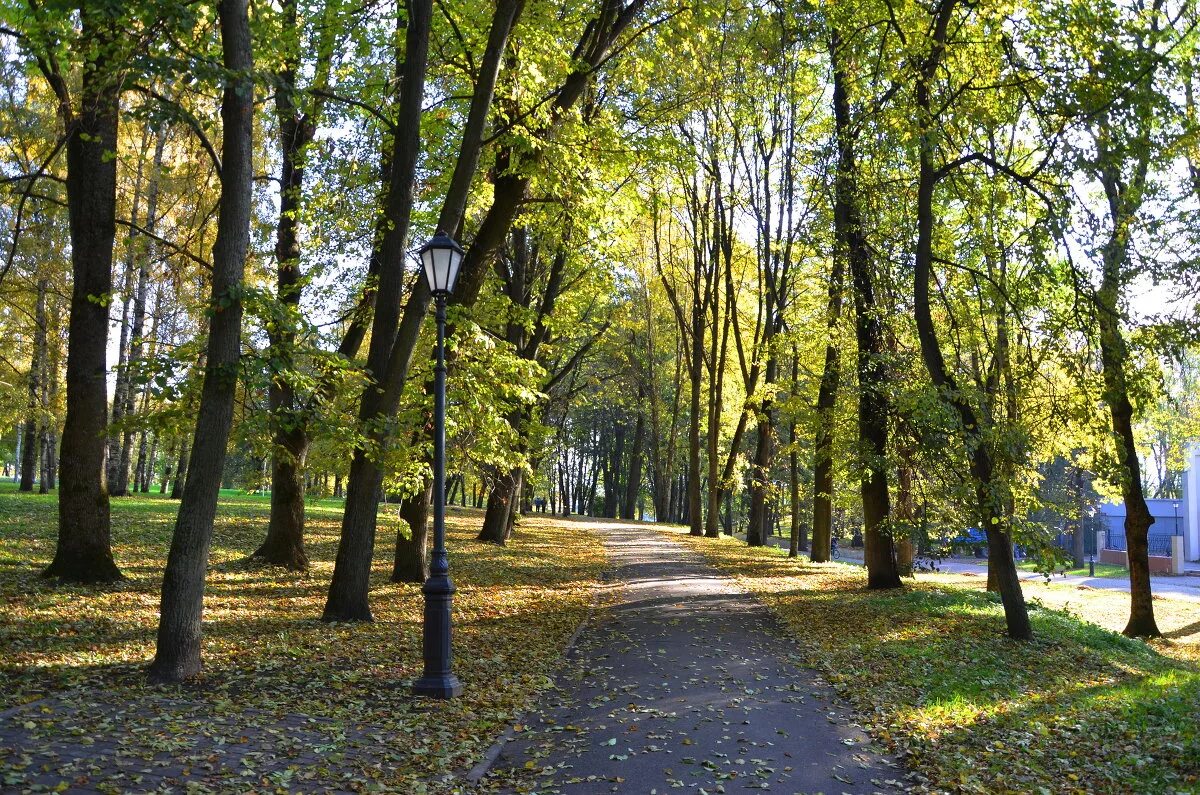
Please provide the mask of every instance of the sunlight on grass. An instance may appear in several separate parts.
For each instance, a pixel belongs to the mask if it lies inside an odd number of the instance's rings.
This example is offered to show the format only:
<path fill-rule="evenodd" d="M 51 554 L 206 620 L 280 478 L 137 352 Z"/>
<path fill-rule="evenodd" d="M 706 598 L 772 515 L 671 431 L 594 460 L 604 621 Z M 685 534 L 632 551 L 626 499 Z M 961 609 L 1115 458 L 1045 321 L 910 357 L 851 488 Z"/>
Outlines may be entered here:
<path fill-rule="evenodd" d="M 204 675 L 198 683 L 164 690 L 145 685 L 143 668 L 153 655 L 162 570 L 178 503 L 155 496 L 113 500 L 114 554 L 128 580 L 108 588 L 55 587 L 38 576 L 53 553 L 56 516 L 54 497 L 18 495 L 5 484 L 0 489 L 0 653 L 0 710 L 54 695 L 54 711 L 31 719 L 31 743 L 63 736 L 108 736 L 113 705 L 129 705 L 121 732 L 121 757 L 144 763 L 157 751 L 148 741 L 163 736 L 162 720 L 170 722 L 172 735 L 226 742 L 255 726 L 266 732 L 283 716 L 297 714 L 319 720 L 337 754 L 351 760 L 356 743 L 369 743 L 376 764 L 353 766 L 333 777 L 337 787 L 361 786 L 364 781 L 408 791 L 473 762 L 512 717 L 546 687 L 567 641 L 590 608 L 605 560 L 600 540 L 583 524 L 523 519 L 508 548 L 475 542 L 482 512 L 453 510 L 447 518 L 452 572 L 458 591 L 454 602 L 456 671 L 465 684 L 465 696 L 430 713 L 410 697 L 405 684 L 420 673 L 421 586 L 389 583 L 394 532 L 386 532 L 383 507 L 372 575 L 371 605 L 377 619 L 371 624 L 329 625 L 319 621 L 336 551 L 341 511 L 320 503 L 309 514 L 307 541 L 314 567 L 305 575 L 245 563 L 265 532 L 269 501 L 259 496 L 223 495 L 218 515 L 205 602 Z M 0 753 L 0 771 L 12 787 L 24 776 L 21 759 Z M 240 782 L 234 789 L 258 788 L 246 770 L 226 770 L 217 774 Z"/>
<path fill-rule="evenodd" d="M 727 570 L 783 619 L 807 658 L 853 705 L 872 733 L 902 755 L 929 789 L 971 792 L 1192 792 L 1200 788 L 1200 680 L 1197 664 L 1200 632 L 1195 603 L 1156 599 L 1160 626 L 1169 637 L 1149 644 L 1116 634 L 1127 616 L 1128 596 L 1119 592 L 1026 584 L 1036 640 L 1020 644 L 1003 636 L 1003 614 L 997 598 L 983 590 L 984 578 L 949 574 L 921 575 L 900 592 L 868 592 L 862 567 L 787 559 L 783 551 L 768 547 L 752 549 L 732 539 L 715 542 L 669 531 L 672 536 Z"/>

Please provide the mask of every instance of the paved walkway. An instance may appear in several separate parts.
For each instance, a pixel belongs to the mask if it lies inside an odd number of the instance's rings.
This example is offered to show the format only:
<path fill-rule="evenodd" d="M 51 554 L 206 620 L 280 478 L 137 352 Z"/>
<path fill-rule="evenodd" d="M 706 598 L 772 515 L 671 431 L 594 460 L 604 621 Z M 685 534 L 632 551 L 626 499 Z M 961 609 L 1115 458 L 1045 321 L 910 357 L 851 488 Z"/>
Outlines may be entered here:
<path fill-rule="evenodd" d="M 726 793 L 767 790 L 782 793 L 870 793 L 902 790 L 903 770 L 868 744 L 868 738 L 853 723 L 829 686 L 800 662 L 796 648 L 762 604 L 687 549 L 646 527 L 602 526 L 614 569 L 615 599 L 582 634 L 556 698 L 542 708 L 504 749 L 485 782 L 527 793 Z"/>
<path fill-rule="evenodd" d="M 1156 575 L 1151 577 L 1151 588 L 1154 595 L 1169 598 L 1200 602 L 1200 576 L 1170 576 Z M 1055 574 L 1050 579 L 1050 586 L 1081 586 L 1100 589 L 1129 592 L 1128 578 L 1111 578 L 1068 575 L 1062 576 Z M 939 571 L 951 573 L 987 575 L 987 563 L 986 559 L 952 558 L 938 562 Z M 840 562 L 855 564 L 863 564 L 862 550 L 842 548 Z M 1022 582 L 1041 585 L 1047 584 L 1045 576 L 1037 572 L 1019 571 Z M 789 538 L 770 535 L 768 544 L 787 550 L 789 544 Z"/>

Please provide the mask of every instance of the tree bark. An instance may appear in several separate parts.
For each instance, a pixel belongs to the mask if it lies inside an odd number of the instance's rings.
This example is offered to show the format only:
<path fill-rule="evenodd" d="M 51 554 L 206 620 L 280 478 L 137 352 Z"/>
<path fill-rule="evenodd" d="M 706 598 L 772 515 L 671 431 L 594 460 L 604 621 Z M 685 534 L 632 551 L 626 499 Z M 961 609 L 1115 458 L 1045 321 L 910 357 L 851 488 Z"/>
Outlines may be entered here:
<path fill-rule="evenodd" d="M 363 391 L 358 418 L 364 426 L 376 425 L 370 434 L 373 443 L 383 450 L 389 435 L 382 421 L 389 417 L 386 379 L 394 365 L 390 364 L 400 322 L 400 297 L 403 289 L 404 265 L 420 141 L 420 130 L 432 11 L 432 0 L 411 0 L 407 20 L 397 20 L 406 25 L 403 61 L 398 123 L 393 130 L 393 151 L 385 210 L 388 220 L 380 247 L 381 270 L 367 363 L 368 372 L 376 380 Z M 378 461 L 363 446 L 357 446 L 353 456 L 337 557 L 323 616 L 324 621 L 372 621 L 368 599 L 370 573 L 376 530 L 379 494 L 383 477 Z M 409 298 L 409 307 L 421 304 L 420 320 L 429 301 L 429 290 L 422 280 L 418 279 Z"/>
<path fill-rule="evenodd" d="M 402 534 L 398 534 L 391 577 L 391 582 L 424 583 L 429 574 L 428 540 L 429 530 L 428 518 L 431 501 L 432 480 L 427 480 L 425 486 L 425 493 L 417 494 L 402 501 L 398 509 L 399 516 L 409 526 L 409 535 L 406 539 Z"/>
<path fill-rule="evenodd" d="M 43 380 L 47 364 L 47 335 L 46 298 L 49 280 L 39 277 L 36 288 L 34 350 L 32 355 L 28 380 L 28 415 L 25 425 L 21 462 L 21 478 L 19 491 L 32 492 L 40 451 L 44 460 L 45 454 L 40 426 L 44 423 L 47 414 L 43 398 Z M 45 477 L 43 474 L 41 492 L 46 493 Z"/>
<path fill-rule="evenodd" d="M 136 396 L 131 379 L 140 365 L 144 347 L 143 336 L 146 312 L 146 302 L 149 286 L 149 272 L 154 246 L 151 242 L 147 247 L 137 252 L 140 263 L 138 269 L 138 280 L 134 296 L 130 335 L 130 346 L 124 369 L 125 380 L 123 416 L 133 416 Z M 147 205 L 144 226 L 151 233 L 155 231 L 157 219 L 157 207 L 161 172 L 166 140 L 166 127 L 162 126 L 157 132 L 153 161 L 147 192 Z M 134 432 L 133 427 L 126 427 L 123 431 L 118 464 L 116 468 L 116 486 L 111 492 L 115 495 L 125 494 L 128 489 Z M 149 479 L 145 470 L 153 467 L 153 460 L 147 466 L 144 456 L 145 431 L 143 431 L 139 445 L 138 468 L 142 476 L 143 491 L 147 491 Z M 129 244 L 133 247 L 135 239 L 131 234 Z"/>
<path fill-rule="evenodd" d="M 633 519 L 641 487 L 644 443 L 645 429 L 645 416 L 639 408 L 637 415 L 633 439 L 629 457 L 629 467 L 626 481 L 625 496 L 622 507 L 621 518 L 628 520 Z"/>
<path fill-rule="evenodd" d="M 96 583 L 122 579 L 111 552 L 110 509 L 105 470 L 107 417 L 106 352 L 108 332 L 108 304 L 112 291 L 112 269 L 116 199 L 116 161 L 120 84 L 114 65 L 107 61 L 113 40 L 119 35 L 114 21 L 102 18 L 106 12 L 84 4 L 80 17 L 82 25 L 81 39 L 93 54 L 83 64 L 79 115 L 68 122 L 67 163 L 67 188 L 73 282 L 68 336 L 66 417 L 62 437 L 58 540 L 54 559 L 43 574 L 64 581 Z"/>
<path fill-rule="evenodd" d="M 1148 508 L 1144 494 L 1133 426 L 1134 409 L 1129 396 L 1127 376 L 1128 351 L 1120 325 L 1118 302 L 1119 275 L 1127 244 L 1121 232 L 1117 232 L 1105 252 L 1102 286 L 1098 294 L 1101 356 L 1105 388 L 1104 399 L 1109 408 L 1112 429 L 1120 467 L 1120 486 L 1126 509 L 1124 524 L 1129 572 L 1131 610 L 1123 634 L 1132 637 L 1156 637 L 1161 635 L 1155 619 L 1148 560 L 1148 530 L 1155 521 Z M 1117 218 L 1118 225 L 1125 220 Z"/>
<path fill-rule="evenodd" d="M 901 587 L 893 536 L 887 469 L 889 401 L 887 379 L 883 356 L 884 341 L 880 310 L 875 301 L 871 254 L 859 211 L 855 143 L 840 34 L 834 29 L 831 36 L 830 51 L 834 84 L 833 97 L 838 153 L 834 191 L 835 257 L 842 256 L 848 261 L 853 289 L 856 317 L 858 396 L 858 430 L 860 454 L 865 458 L 862 465 L 861 492 L 864 521 L 865 561 L 868 573 L 868 590 Z"/>
<path fill-rule="evenodd" d="M 485 517 L 477 540 L 504 546 L 508 537 L 509 517 L 518 498 L 517 489 L 518 468 L 497 475 L 488 494 Z"/>
<path fill-rule="evenodd" d="M 828 297 L 827 328 L 830 336 L 818 392 L 813 472 L 813 520 L 810 558 L 814 562 L 829 562 L 831 553 L 833 480 L 833 446 L 836 403 L 840 380 L 840 356 L 838 348 L 833 341 L 841 312 L 842 300 L 843 263 L 840 258 L 835 258 L 831 269 Z"/>
<path fill-rule="evenodd" d="M 181 444 L 174 482 L 173 481 L 171 492 L 171 499 L 182 499 L 184 491 L 190 458 L 190 445 L 189 440 L 185 438 Z"/>
<path fill-rule="evenodd" d="M 128 402 L 127 397 L 131 390 L 130 373 L 127 364 L 130 335 L 130 307 L 134 293 L 133 280 L 136 261 L 139 215 L 144 174 L 144 151 L 147 135 L 143 129 L 140 149 L 137 154 L 136 174 L 133 184 L 130 224 L 125 247 L 125 262 L 121 290 L 123 297 L 114 394 L 106 455 L 106 475 L 110 496 L 127 496 L 128 477 L 123 483 L 120 474 L 122 432 L 119 427 Z"/>
<path fill-rule="evenodd" d="M 957 414 L 970 459 L 970 470 L 975 486 L 978 512 L 988 540 L 990 576 L 994 576 L 1003 603 L 1008 634 L 1015 640 L 1032 639 L 1032 629 L 1013 556 L 1012 543 L 1003 512 L 988 487 L 994 477 L 994 463 L 982 436 L 983 432 L 974 410 L 947 370 L 932 319 L 929 285 L 933 260 L 933 242 L 935 222 L 934 193 L 939 178 L 934 159 L 932 103 L 929 86 L 944 54 L 948 27 L 957 0 L 947 0 L 939 7 L 934 23 L 930 54 L 918 72 L 915 91 L 920 134 L 917 198 L 917 237 L 914 261 L 914 312 L 922 359 L 938 394 Z"/>
<path fill-rule="evenodd" d="M 242 313 L 241 290 L 249 245 L 253 180 L 252 147 L 254 87 L 252 78 L 253 58 L 247 0 L 222 0 L 219 9 L 223 62 L 227 74 L 222 101 L 222 170 L 220 203 L 214 247 L 209 329 L 204 377 L 188 475 L 164 575 L 156 651 L 148 676 L 155 682 L 178 682 L 197 675 L 201 669 L 201 627 L 206 570 L 227 444 L 232 424 L 237 381 Z"/>
<path fill-rule="evenodd" d="M 308 113 L 302 111 L 297 100 L 297 72 L 300 67 L 300 34 L 295 0 L 283 3 L 283 24 L 293 45 L 276 77 L 275 105 L 281 154 L 280 209 L 276 226 L 276 296 L 280 316 L 269 331 L 268 356 L 272 373 L 268 399 L 273 437 L 271 484 L 271 512 L 266 539 L 253 556 L 267 563 L 298 571 L 307 570 L 308 560 L 304 545 L 305 488 L 304 483 L 305 466 L 310 440 L 308 420 L 300 403 L 290 374 L 295 365 L 296 328 L 303 289 L 299 232 L 305 174 L 305 159 L 320 120 L 321 100 L 311 102 Z M 328 70 L 329 48 L 323 42 L 317 44 L 317 61 L 313 67 L 319 84 Z"/>

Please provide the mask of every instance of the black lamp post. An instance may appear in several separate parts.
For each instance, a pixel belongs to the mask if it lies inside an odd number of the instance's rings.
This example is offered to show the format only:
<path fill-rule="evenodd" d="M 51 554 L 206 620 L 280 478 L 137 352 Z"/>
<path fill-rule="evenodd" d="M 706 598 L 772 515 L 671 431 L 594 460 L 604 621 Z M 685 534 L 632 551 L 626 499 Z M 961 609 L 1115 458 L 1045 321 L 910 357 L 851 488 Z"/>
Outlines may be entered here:
<path fill-rule="evenodd" d="M 413 694 L 437 698 L 454 698 L 462 693 L 462 685 L 452 671 L 451 610 L 454 587 L 448 575 L 448 559 L 445 543 L 445 438 L 446 370 L 444 355 L 444 342 L 447 299 L 455 285 L 464 253 L 462 247 L 440 230 L 419 252 L 425 277 L 435 302 L 437 330 L 435 378 L 433 486 L 433 519 L 434 545 L 429 577 L 422 588 L 425 600 L 423 635 L 424 674 L 413 685 Z"/>

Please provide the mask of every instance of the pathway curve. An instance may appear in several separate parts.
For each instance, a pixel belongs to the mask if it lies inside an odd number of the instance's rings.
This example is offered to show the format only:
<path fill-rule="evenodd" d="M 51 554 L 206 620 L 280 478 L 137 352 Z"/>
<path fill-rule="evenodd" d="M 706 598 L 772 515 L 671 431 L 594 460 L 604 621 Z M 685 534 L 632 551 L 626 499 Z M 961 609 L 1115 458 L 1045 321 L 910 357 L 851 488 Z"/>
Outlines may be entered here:
<path fill-rule="evenodd" d="M 870 745 L 827 683 L 803 665 L 793 643 L 761 603 L 686 548 L 646 526 L 601 525 L 612 564 L 616 598 L 586 629 L 570 656 L 569 673 L 560 679 L 558 692 L 503 749 L 485 783 L 528 793 L 728 793 L 765 790 L 784 793 L 890 793 L 902 788 L 903 770 Z"/>

